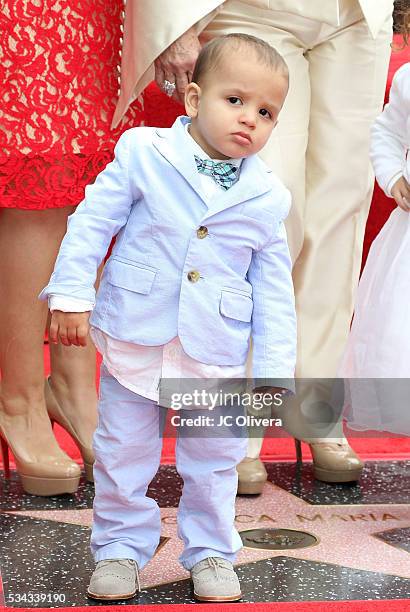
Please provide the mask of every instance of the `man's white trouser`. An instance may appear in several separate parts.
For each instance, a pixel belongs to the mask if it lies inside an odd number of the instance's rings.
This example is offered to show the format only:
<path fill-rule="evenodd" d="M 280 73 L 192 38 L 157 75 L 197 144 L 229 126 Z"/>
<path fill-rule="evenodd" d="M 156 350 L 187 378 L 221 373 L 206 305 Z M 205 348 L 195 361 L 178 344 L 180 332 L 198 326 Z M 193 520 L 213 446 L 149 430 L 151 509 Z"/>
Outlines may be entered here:
<path fill-rule="evenodd" d="M 257 36 L 272 44 L 284 57 L 290 70 L 290 90 L 279 118 L 279 122 L 261 156 L 292 192 L 293 204 L 287 223 L 288 238 L 294 263 L 294 280 L 298 321 L 298 353 L 297 376 L 303 378 L 331 378 L 336 376 L 338 365 L 349 331 L 360 267 L 365 226 L 372 194 L 374 178 L 369 159 L 370 125 L 382 108 L 389 60 L 392 34 L 392 18 L 389 14 L 376 39 L 372 38 L 357 0 L 340 0 L 340 26 L 321 23 L 321 14 L 315 19 L 300 16 L 300 0 L 288 0 L 289 12 L 273 10 L 276 2 L 271 2 L 272 9 L 256 8 L 238 0 L 226 0 L 222 9 L 202 33 L 203 42 L 228 33 L 241 32 Z M 304 406 L 283 413 L 284 426 L 291 435 L 305 439 L 320 437 L 313 424 L 304 426 L 304 415 L 309 413 L 309 400 L 304 399 Z M 340 420 L 326 437 L 340 438 L 342 431 Z M 253 449 L 250 454 L 257 457 L 257 442 L 252 440 Z M 310 388 L 304 396 L 312 395 Z"/>

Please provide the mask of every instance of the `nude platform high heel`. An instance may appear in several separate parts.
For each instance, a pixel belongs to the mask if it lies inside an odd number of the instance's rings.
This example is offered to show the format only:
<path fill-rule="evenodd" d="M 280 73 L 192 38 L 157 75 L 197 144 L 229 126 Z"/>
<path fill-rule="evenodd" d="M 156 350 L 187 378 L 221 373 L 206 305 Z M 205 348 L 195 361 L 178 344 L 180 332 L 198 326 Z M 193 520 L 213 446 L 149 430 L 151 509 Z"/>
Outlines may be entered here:
<path fill-rule="evenodd" d="M 237 491 L 238 495 L 258 495 L 262 493 L 265 484 L 267 480 L 267 471 L 262 461 L 258 458 L 251 458 L 247 457 L 237 465 L 238 479 L 238 489 Z"/>
<path fill-rule="evenodd" d="M 52 423 L 57 422 L 66 432 L 70 434 L 80 451 L 83 460 L 86 479 L 89 482 L 93 482 L 93 472 L 94 454 L 91 441 L 87 442 L 81 436 L 81 434 L 76 431 L 64 413 L 51 388 L 49 378 L 47 378 L 45 382 L 45 395 L 48 414 Z"/>
<path fill-rule="evenodd" d="M 346 441 L 342 443 L 326 442 L 308 443 L 312 454 L 314 477 L 318 480 L 329 483 L 344 483 L 358 481 L 364 468 L 364 464 Z M 266 468 L 259 458 L 253 459 L 247 458 L 237 465 L 238 477 L 238 494 L 261 494 L 267 478 Z M 302 440 L 294 439 L 295 443 L 297 464 L 300 468 L 303 464 L 302 453 Z"/>
<path fill-rule="evenodd" d="M 330 483 L 341 483 L 358 481 L 363 471 L 364 464 L 350 446 L 346 440 L 342 443 L 326 442 L 308 443 L 311 451 L 313 462 L 313 469 L 314 477 L 319 480 Z M 296 453 L 297 464 L 301 466 L 303 462 L 301 440 L 295 439 Z"/>
<path fill-rule="evenodd" d="M 40 435 L 30 431 L 10 431 L 9 440 L 6 434 L 7 429 L 12 429 L 14 417 L 7 417 L 0 412 L 0 445 L 5 478 L 10 480 L 9 449 L 12 451 L 23 489 L 27 493 L 40 496 L 51 496 L 69 493 L 75 493 L 78 487 L 81 474 L 78 464 L 71 460 L 58 446 L 51 429 L 47 432 L 43 430 Z M 13 447 L 9 441 L 13 437 Z M 45 443 L 49 433 L 48 445 Z"/>

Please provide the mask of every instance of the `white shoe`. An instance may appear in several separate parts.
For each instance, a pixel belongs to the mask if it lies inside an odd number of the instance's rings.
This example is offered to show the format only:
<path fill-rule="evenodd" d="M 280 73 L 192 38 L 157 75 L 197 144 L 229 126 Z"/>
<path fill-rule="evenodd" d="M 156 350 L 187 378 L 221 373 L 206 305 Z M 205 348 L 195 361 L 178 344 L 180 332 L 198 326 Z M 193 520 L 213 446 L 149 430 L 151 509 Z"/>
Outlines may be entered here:
<path fill-rule="evenodd" d="M 128 559 L 109 559 L 98 562 L 91 578 L 87 593 L 89 597 L 96 599 L 107 600 L 119 600 L 132 598 L 140 589 L 138 566 L 134 560 Z"/>
<path fill-rule="evenodd" d="M 225 602 L 238 601 L 242 595 L 238 577 L 233 568 L 232 564 L 223 558 L 217 557 L 208 557 L 194 565 L 191 571 L 191 578 L 193 582 L 194 590 L 194 598 L 200 601 Z"/>

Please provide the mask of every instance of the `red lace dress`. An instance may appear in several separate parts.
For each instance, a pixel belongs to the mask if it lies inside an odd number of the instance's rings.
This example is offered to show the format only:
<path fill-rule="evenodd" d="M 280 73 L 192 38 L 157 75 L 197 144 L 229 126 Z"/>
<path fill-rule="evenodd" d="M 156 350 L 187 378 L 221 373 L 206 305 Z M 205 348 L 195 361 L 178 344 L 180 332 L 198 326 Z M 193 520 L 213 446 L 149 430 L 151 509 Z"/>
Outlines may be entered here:
<path fill-rule="evenodd" d="M 127 119 L 112 132 L 110 125 L 118 93 L 119 55 L 123 9 L 123 0 L 3 0 L 0 18 L 0 206 L 36 210 L 77 204 L 82 200 L 85 188 L 112 158 L 114 145 L 123 130 L 141 123 L 142 110 L 134 104 L 127 113 Z"/>

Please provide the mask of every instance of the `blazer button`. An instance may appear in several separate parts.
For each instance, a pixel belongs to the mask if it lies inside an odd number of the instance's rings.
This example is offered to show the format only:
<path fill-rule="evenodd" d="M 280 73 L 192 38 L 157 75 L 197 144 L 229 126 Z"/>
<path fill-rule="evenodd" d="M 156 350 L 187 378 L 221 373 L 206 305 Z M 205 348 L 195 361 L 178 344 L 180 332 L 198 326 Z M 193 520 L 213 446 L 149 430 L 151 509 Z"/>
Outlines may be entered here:
<path fill-rule="evenodd" d="M 201 239 L 205 238 L 208 234 L 208 228 L 204 226 L 200 226 L 197 230 L 197 236 L 200 240 Z"/>
<path fill-rule="evenodd" d="M 187 273 L 187 277 L 189 281 L 194 283 L 198 281 L 200 278 L 200 274 L 198 271 L 194 270 Z"/>

